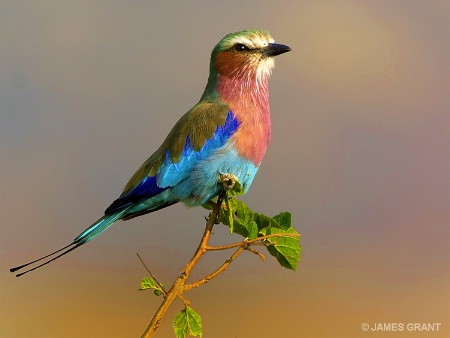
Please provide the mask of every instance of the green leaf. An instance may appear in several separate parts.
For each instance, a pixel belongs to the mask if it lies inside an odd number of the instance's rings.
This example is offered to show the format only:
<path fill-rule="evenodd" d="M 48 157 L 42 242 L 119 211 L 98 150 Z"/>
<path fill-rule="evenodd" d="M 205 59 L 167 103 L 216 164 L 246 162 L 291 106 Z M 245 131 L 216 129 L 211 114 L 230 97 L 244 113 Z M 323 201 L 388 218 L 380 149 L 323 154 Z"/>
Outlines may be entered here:
<path fill-rule="evenodd" d="M 233 198 L 225 197 L 225 205 L 223 213 L 221 220 L 222 223 L 230 227 L 230 233 L 235 233 L 239 234 L 248 239 L 253 239 L 257 237 L 259 228 L 254 220 L 254 214 L 252 210 L 242 201 Z"/>
<path fill-rule="evenodd" d="M 173 326 L 176 338 L 185 338 L 188 332 L 190 336 L 198 337 L 202 337 L 202 327 L 201 318 L 190 306 L 186 306 L 184 310 L 180 311 L 175 317 L 173 322 Z"/>
<path fill-rule="evenodd" d="M 153 278 L 149 277 L 145 277 L 141 282 L 141 288 L 139 289 L 140 291 L 148 289 L 157 289 L 157 285 Z"/>
<path fill-rule="evenodd" d="M 272 218 L 266 215 L 258 213 L 255 213 L 255 221 L 257 222 L 258 230 L 260 231 L 264 229 L 264 228 L 271 227 L 275 228 L 284 229 L 283 226 L 278 223 L 277 219 L 274 218 L 278 216 L 276 216 Z"/>
<path fill-rule="evenodd" d="M 227 194 L 225 197 L 224 203 L 224 207 L 222 209 L 222 214 L 220 215 L 221 221 L 224 224 L 230 226 L 230 230 L 232 233 L 233 225 L 233 218 L 234 212 L 233 205 L 230 201 L 230 199 Z"/>
<path fill-rule="evenodd" d="M 210 201 L 207 202 L 203 204 L 202 205 L 203 208 L 207 210 L 212 210 L 213 208 L 212 203 L 211 205 Z"/>
<path fill-rule="evenodd" d="M 265 242 L 273 245 L 268 246 L 267 249 L 271 255 L 275 257 L 281 266 L 295 271 L 297 266 L 300 259 L 301 247 L 299 243 L 299 237 L 283 236 L 277 236 L 270 238 L 266 239 Z M 278 234 L 297 234 L 296 230 L 292 228 L 286 230 L 278 228 L 274 228 L 270 226 L 259 232 L 263 235 Z"/>
<path fill-rule="evenodd" d="M 191 307 L 187 306 L 186 308 L 187 316 L 187 320 L 189 328 L 189 332 L 191 336 L 197 337 L 202 337 L 202 325 L 201 318 Z"/>
<path fill-rule="evenodd" d="M 259 231 L 272 225 L 273 226 L 278 227 L 278 224 L 271 218 L 263 214 L 257 213 L 255 213 L 254 218 L 255 221 L 257 225 Z"/>
<path fill-rule="evenodd" d="M 292 217 L 290 212 L 282 212 L 272 218 L 263 214 L 254 212 L 242 201 L 236 199 L 235 196 L 243 191 L 242 187 L 235 186 L 235 189 L 229 191 L 225 198 L 220 220 L 223 224 L 228 225 L 231 233 L 237 233 L 250 240 L 257 238 L 259 234 L 265 235 L 276 234 L 298 234 L 292 227 Z M 290 269 L 295 270 L 300 259 L 301 248 L 298 237 L 286 236 L 275 236 L 264 241 L 270 244 L 267 248 L 270 254 L 275 257 L 282 266 Z"/>
<path fill-rule="evenodd" d="M 242 201 L 234 199 L 233 202 L 233 208 L 235 211 L 235 218 L 234 223 L 238 222 L 238 225 L 245 230 L 240 234 L 249 239 L 253 239 L 257 237 L 258 233 L 257 223 L 254 220 L 254 214 L 252 210 Z"/>
<path fill-rule="evenodd" d="M 233 222 L 233 233 L 239 234 L 240 235 L 247 239 L 253 239 L 257 237 L 258 235 L 258 229 L 255 222 L 254 221 L 250 224 L 245 226 L 237 221 L 235 219 Z"/>
<path fill-rule="evenodd" d="M 279 224 L 282 229 L 286 230 L 290 228 L 291 228 L 292 220 L 291 213 L 287 212 L 281 212 L 281 213 L 273 217 L 273 221 L 274 220 Z"/>
<path fill-rule="evenodd" d="M 248 231 L 248 235 L 245 237 L 250 240 L 255 239 L 258 235 L 258 230 L 259 230 L 255 221 L 251 220 L 253 221 L 247 225 L 246 228 Z"/>
<path fill-rule="evenodd" d="M 158 285 L 154 279 L 150 277 L 145 277 L 141 282 L 141 288 L 138 290 L 141 291 L 149 289 L 154 289 L 154 294 L 157 296 L 159 296 L 163 294 L 164 292 L 164 287 L 161 283 L 161 285 Z"/>
<path fill-rule="evenodd" d="M 245 193 L 245 189 L 242 186 L 238 181 L 236 181 L 234 186 L 233 189 L 229 190 L 230 195 L 235 196 L 243 195 Z"/>
<path fill-rule="evenodd" d="M 173 324 L 174 331 L 176 338 L 185 338 L 187 334 L 188 330 L 188 326 L 186 312 L 187 311 L 183 310 L 176 315 L 174 319 Z"/>

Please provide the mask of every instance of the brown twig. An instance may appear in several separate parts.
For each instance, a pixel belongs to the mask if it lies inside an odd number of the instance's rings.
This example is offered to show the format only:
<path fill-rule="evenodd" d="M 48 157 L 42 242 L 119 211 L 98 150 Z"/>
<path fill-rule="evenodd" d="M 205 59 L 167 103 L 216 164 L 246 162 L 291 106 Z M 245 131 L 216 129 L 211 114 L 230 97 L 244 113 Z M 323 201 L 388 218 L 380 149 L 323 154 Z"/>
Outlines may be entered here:
<path fill-rule="evenodd" d="M 251 240 L 245 240 L 241 242 L 220 246 L 208 246 L 207 245 L 206 250 L 211 251 L 226 250 L 237 247 L 247 247 L 251 245 L 273 245 L 277 243 L 263 243 L 264 240 L 275 237 L 299 237 L 302 235 L 298 234 L 290 234 L 282 233 L 280 234 L 272 234 L 259 237 L 255 238 Z M 257 243 L 260 242 L 261 240 L 261 243 Z"/>
<path fill-rule="evenodd" d="M 222 272 L 226 270 L 233 260 L 235 260 L 245 249 L 245 248 L 241 246 L 234 252 L 232 256 L 225 261 L 218 269 L 209 275 L 195 282 L 183 286 L 183 291 L 187 291 L 191 289 L 195 288 L 203 284 L 208 282 Z"/>
<path fill-rule="evenodd" d="M 250 246 L 261 245 L 275 245 L 277 242 L 265 243 L 264 240 L 276 237 L 299 237 L 299 234 L 272 234 L 241 242 L 222 246 L 208 246 L 208 242 L 212 233 L 213 228 L 216 223 L 221 207 L 227 193 L 225 188 L 220 194 L 216 203 L 210 203 L 213 207 L 207 222 L 203 235 L 194 255 L 181 273 L 175 281 L 170 290 L 166 292 L 163 287 L 154 277 L 139 256 L 139 258 L 151 276 L 162 290 L 164 299 L 141 338 L 147 338 L 152 336 L 159 327 L 162 319 L 171 304 L 176 298 L 180 298 L 184 302 L 185 306 L 189 305 L 189 301 L 184 297 L 183 292 L 190 290 L 208 282 L 226 269 L 245 249 L 257 255 L 264 261 L 266 256 Z M 202 255 L 208 251 L 232 249 L 233 247 L 238 249 L 215 271 L 207 276 L 193 283 L 186 284 L 186 280 Z"/>
<path fill-rule="evenodd" d="M 183 300 L 184 285 L 190 273 L 200 258 L 206 251 L 207 244 L 211 235 L 212 230 L 217 218 L 223 201 L 225 197 L 226 192 L 224 189 L 219 196 L 217 201 L 214 205 L 212 212 L 210 214 L 206 227 L 199 245 L 195 253 L 189 262 L 164 297 L 164 300 L 158 309 L 149 325 L 141 337 L 146 338 L 151 337 L 158 328 L 163 317 L 169 307 L 174 300 L 179 297 Z"/>
<path fill-rule="evenodd" d="M 262 253 L 255 249 L 250 247 L 246 248 L 245 249 L 255 254 L 261 258 L 261 260 L 265 261 L 266 259 L 264 255 Z"/>
<path fill-rule="evenodd" d="M 238 247 L 234 254 L 221 265 L 217 270 L 205 277 L 195 282 L 188 284 L 184 285 L 183 289 L 186 291 L 190 290 L 208 282 L 222 272 L 226 270 L 233 260 L 235 260 L 245 249 L 257 255 L 265 262 L 265 256 L 254 248 L 251 248 L 252 245 L 265 245 L 266 243 L 259 242 L 269 238 L 278 237 L 299 237 L 301 234 L 272 234 L 270 235 L 262 236 L 254 239 L 228 245 L 222 246 L 209 246 L 205 249 L 209 251 L 218 250 L 224 250 L 233 248 Z M 275 244 L 276 243 L 271 243 L 267 245 Z"/>

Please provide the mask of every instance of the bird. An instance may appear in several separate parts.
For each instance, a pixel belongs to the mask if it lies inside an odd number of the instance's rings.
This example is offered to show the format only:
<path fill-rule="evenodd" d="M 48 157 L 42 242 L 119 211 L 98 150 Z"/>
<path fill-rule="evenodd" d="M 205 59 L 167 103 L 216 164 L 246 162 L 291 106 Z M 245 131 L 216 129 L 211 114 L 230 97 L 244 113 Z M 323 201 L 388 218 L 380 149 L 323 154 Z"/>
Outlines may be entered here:
<path fill-rule="evenodd" d="M 225 35 L 216 45 L 211 52 L 208 81 L 200 100 L 185 114 L 179 119 L 161 145 L 142 165 L 129 180 L 119 197 L 112 202 L 101 217 L 79 235 L 69 244 L 60 249 L 33 261 L 10 269 L 12 273 L 39 262 L 40 264 L 16 275 L 18 277 L 43 266 L 55 260 L 95 238 L 119 220 L 127 220 L 165 208 L 179 202 L 191 207 L 203 205 L 219 194 L 225 181 L 233 184 L 238 180 L 245 192 L 247 192 L 259 168 L 271 140 L 271 126 L 268 85 L 268 80 L 272 72 L 275 56 L 291 51 L 287 45 L 276 43 L 268 31 L 256 29 L 249 29 Z"/>

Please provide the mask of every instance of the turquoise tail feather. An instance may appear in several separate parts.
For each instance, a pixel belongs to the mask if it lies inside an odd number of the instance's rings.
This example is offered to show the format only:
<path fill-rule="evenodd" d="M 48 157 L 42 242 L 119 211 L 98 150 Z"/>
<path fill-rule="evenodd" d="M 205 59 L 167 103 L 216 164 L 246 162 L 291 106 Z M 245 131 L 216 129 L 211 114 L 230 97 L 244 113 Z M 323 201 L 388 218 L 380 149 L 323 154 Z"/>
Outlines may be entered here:
<path fill-rule="evenodd" d="M 89 227 L 74 239 L 73 243 L 81 243 L 83 244 L 90 241 L 99 235 L 110 227 L 114 223 L 118 220 L 121 219 L 129 208 L 125 208 L 109 215 L 105 215 L 98 220 Z"/>
<path fill-rule="evenodd" d="M 40 258 L 30 262 L 10 269 L 11 273 L 19 270 L 34 263 L 38 262 L 44 259 L 49 258 L 48 260 L 34 267 L 16 275 L 18 277 L 43 266 L 48 264 L 53 261 L 61 257 L 80 246 L 90 241 L 99 235 L 110 227 L 114 223 L 118 220 L 122 218 L 128 209 L 129 208 L 125 208 L 109 215 L 105 215 L 95 222 L 89 227 L 74 239 L 73 242 L 60 249 Z M 63 252 L 55 256 L 54 255 L 62 251 Z"/>

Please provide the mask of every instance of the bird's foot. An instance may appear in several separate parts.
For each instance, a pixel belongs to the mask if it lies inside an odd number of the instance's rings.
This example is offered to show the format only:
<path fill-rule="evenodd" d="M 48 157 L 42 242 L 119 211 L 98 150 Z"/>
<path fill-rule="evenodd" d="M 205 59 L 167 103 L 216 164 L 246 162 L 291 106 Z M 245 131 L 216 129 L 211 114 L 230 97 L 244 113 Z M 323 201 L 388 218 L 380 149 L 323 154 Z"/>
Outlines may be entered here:
<path fill-rule="evenodd" d="M 214 224 L 220 224 L 221 222 L 219 221 L 220 217 L 219 213 L 218 215 L 217 213 L 215 220 L 214 219 Z M 208 222 L 210 221 L 213 213 L 212 211 L 206 218 L 205 216 L 205 220 Z"/>
<path fill-rule="evenodd" d="M 235 175 L 228 173 L 219 174 L 219 178 L 218 181 L 222 183 L 225 189 L 233 189 L 235 185 L 239 180 Z"/>

